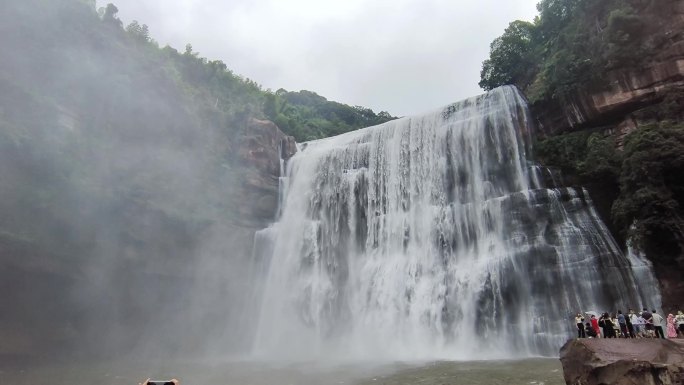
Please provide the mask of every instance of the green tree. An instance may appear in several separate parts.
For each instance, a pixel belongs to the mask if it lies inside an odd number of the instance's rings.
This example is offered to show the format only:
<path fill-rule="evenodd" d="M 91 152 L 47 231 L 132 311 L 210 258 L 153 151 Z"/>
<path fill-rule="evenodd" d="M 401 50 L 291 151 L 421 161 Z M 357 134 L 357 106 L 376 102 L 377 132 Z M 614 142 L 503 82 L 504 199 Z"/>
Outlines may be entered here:
<path fill-rule="evenodd" d="M 148 26 L 144 24 L 141 26 L 137 20 L 133 20 L 125 29 L 128 34 L 136 40 L 145 43 L 150 41 L 149 30 Z"/>
<path fill-rule="evenodd" d="M 108 3 L 106 6 L 102 15 L 102 20 L 108 23 L 110 23 L 120 27 L 124 24 L 122 22 L 117 16 L 119 9 L 112 3 Z"/>
<path fill-rule="evenodd" d="M 494 40 L 490 47 L 490 58 L 484 61 L 481 73 L 480 87 L 486 90 L 490 90 L 503 85 L 514 84 L 522 89 L 528 86 L 532 80 L 535 73 L 537 59 L 535 54 L 534 37 L 536 29 L 535 24 L 518 20 L 509 24 L 503 35 Z"/>
<path fill-rule="evenodd" d="M 594 91 L 603 89 L 608 85 L 605 73 L 616 68 L 635 67 L 643 63 L 658 44 L 668 38 L 661 11 L 655 11 L 653 2 L 641 0 L 542 0 L 537 7 L 539 14 L 532 23 L 514 21 L 503 34 L 492 42 L 490 57 L 483 62 L 480 85 L 485 91 L 504 84 L 514 84 L 520 88 L 532 103 L 544 100 L 553 100 L 562 103 L 576 91 L 590 89 Z"/>

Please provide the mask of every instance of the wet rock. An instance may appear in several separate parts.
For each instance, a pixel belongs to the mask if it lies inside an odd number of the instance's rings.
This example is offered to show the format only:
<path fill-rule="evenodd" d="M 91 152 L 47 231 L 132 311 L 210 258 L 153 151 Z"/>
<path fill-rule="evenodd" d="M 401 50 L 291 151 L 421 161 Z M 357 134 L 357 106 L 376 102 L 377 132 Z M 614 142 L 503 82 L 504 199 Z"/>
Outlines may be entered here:
<path fill-rule="evenodd" d="M 563 367 L 565 383 L 569 385 L 684 385 L 684 340 L 650 339 L 575 339 L 567 342 L 560 350 L 560 359 Z"/>
<path fill-rule="evenodd" d="M 237 199 L 239 203 L 239 213 L 244 222 L 252 223 L 253 227 L 258 228 L 263 227 L 274 218 L 278 201 L 278 179 L 280 175 L 280 159 L 289 159 L 297 150 L 294 138 L 283 133 L 273 122 L 265 120 L 251 119 L 248 123 L 238 147 L 238 154 L 243 175 L 243 182 L 239 189 Z"/>

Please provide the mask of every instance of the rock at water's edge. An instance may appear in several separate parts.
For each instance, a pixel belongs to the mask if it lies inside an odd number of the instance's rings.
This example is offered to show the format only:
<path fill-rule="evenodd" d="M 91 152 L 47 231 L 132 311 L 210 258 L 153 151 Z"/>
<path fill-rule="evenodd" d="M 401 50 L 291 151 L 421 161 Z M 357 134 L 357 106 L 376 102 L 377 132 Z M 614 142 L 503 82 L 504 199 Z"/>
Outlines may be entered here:
<path fill-rule="evenodd" d="M 560 358 L 563 368 L 565 383 L 570 385 L 684 385 L 684 340 L 650 339 L 575 339 L 567 342 L 560 350 Z"/>

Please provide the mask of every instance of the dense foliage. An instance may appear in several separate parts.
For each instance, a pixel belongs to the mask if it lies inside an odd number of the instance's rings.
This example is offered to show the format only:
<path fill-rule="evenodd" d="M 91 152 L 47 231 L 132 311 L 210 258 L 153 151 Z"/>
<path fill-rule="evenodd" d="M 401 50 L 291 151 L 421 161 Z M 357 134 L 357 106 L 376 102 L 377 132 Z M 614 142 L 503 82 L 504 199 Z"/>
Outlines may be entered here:
<path fill-rule="evenodd" d="M 383 123 L 396 118 L 384 111 L 377 114 L 370 109 L 358 106 L 351 106 L 331 101 L 310 91 L 288 92 L 282 88 L 274 93 L 267 94 L 264 109 L 266 116 L 273 121 L 285 132 L 295 137 L 297 141 L 311 140 L 339 134 L 353 130 L 360 127 L 366 127 Z"/>
<path fill-rule="evenodd" d="M 561 99 L 571 91 L 587 87 L 600 87 L 604 84 L 606 71 L 622 66 L 644 63 L 669 38 L 663 34 L 663 15 L 668 15 L 670 4 L 664 5 L 657 0 L 542 0 L 537 6 L 539 14 L 532 23 L 518 20 L 511 23 L 502 36 L 492 42 L 490 56 L 483 64 L 480 85 L 485 91 L 506 84 L 514 84 L 526 93 L 531 102 L 552 98 Z"/>
<path fill-rule="evenodd" d="M 684 247 L 684 214 L 682 204 L 684 204 L 684 167 L 684 124 L 677 124 L 667 121 L 660 124 L 647 125 L 632 133 L 626 138 L 621 171 L 619 179 L 620 185 L 620 195 L 613 205 L 613 216 L 618 223 L 629 230 L 637 246 L 650 252 L 653 258 L 664 261 L 678 257 Z"/>

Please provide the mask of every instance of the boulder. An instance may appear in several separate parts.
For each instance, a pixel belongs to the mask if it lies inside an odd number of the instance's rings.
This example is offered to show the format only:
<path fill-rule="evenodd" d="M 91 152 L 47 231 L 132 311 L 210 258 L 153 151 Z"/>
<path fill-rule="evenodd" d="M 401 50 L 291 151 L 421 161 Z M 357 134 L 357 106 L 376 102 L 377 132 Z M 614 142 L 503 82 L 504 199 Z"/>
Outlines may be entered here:
<path fill-rule="evenodd" d="M 684 340 L 654 339 L 575 339 L 567 342 L 560 350 L 560 358 L 563 368 L 565 382 L 569 385 L 680 385 L 684 384 Z"/>

